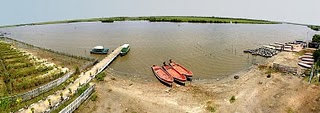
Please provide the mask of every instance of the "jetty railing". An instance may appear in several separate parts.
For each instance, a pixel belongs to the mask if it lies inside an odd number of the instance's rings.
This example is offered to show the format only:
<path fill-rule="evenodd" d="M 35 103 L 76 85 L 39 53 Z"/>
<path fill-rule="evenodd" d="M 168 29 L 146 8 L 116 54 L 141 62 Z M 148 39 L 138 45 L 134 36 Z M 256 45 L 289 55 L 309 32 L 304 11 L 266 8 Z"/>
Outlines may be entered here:
<path fill-rule="evenodd" d="M 65 75 L 59 78 L 48 83 L 37 88 L 21 94 L 19 94 L 12 96 L 4 97 L 0 99 L 0 101 L 7 100 L 12 101 L 10 102 L 14 102 L 18 99 L 22 99 L 22 101 L 30 100 L 31 99 L 35 97 L 40 95 L 41 94 L 50 90 L 57 86 L 58 86 L 64 82 L 74 74 L 75 74 L 75 71 L 72 71 L 65 74 Z M 98 61 L 96 59 L 94 62 L 90 62 L 82 66 L 81 69 L 85 69 L 93 65 Z"/>
<path fill-rule="evenodd" d="M 58 113 L 71 113 L 79 107 L 83 101 L 85 101 L 90 94 L 91 96 L 91 94 L 94 89 L 94 85 L 89 88 L 83 93 L 75 100 L 62 110 Z M 112 63 L 117 57 L 118 55 L 119 57 L 120 51 L 117 52 L 115 51 L 108 55 L 115 55 L 111 57 L 102 67 L 98 69 L 96 73 L 94 73 L 92 77 L 91 75 L 90 78 L 84 83 L 82 84 L 86 84 L 90 82 L 93 78 L 100 73 Z M 120 48 L 116 48 L 120 50 L 122 49 L 120 45 Z"/>
<path fill-rule="evenodd" d="M 71 103 L 66 107 L 59 112 L 60 113 L 71 113 L 78 108 L 81 104 L 83 102 L 91 95 L 94 90 L 95 85 L 90 86 L 87 90 L 86 90 L 77 98 Z"/>

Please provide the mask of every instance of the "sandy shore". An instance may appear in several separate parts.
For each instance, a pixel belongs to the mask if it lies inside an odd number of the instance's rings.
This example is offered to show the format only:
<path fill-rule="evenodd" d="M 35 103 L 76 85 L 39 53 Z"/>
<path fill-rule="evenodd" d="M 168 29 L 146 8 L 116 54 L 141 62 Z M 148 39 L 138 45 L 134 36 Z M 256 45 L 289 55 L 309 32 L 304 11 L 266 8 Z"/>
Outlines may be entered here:
<path fill-rule="evenodd" d="M 258 69 L 257 66 L 253 66 L 252 68 L 238 73 L 239 79 L 234 79 L 232 75 L 224 79 L 218 81 L 214 80 L 204 82 L 196 81 L 192 82 L 192 84 L 188 83 L 184 86 L 175 85 L 171 88 L 165 86 L 159 82 L 150 82 L 146 83 L 138 82 L 121 78 L 117 78 L 111 73 L 107 73 L 105 80 L 96 84 L 96 93 L 99 98 L 95 101 L 88 100 L 75 112 L 80 113 L 86 112 L 99 113 L 111 112 L 114 113 L 120 113 L 127 112 L 131 113 L 135 112 L 140 113 L 146 112 L 151 113 L 205 113 L 214 111 L 220 113 L 258 113 L 271 112 L 275 113 L 280 112 L 297 112 L 305 113 L 320 112 L 320 87 L 317 85 L 311 85 L 304 81 L 302 77 L 281 73 L 272 73 L 270 78 L 267 78 L 266 69 Z M 265 64 L 270 65 L 275 62 L 293 66 L 297 65 L 297 60 L 298 56 L 293 53 L 287 52 L 283 52 L 278 55 L 267 60 Z M 232 96 L 236 97 L 234 102 L 229 102 Z"/>

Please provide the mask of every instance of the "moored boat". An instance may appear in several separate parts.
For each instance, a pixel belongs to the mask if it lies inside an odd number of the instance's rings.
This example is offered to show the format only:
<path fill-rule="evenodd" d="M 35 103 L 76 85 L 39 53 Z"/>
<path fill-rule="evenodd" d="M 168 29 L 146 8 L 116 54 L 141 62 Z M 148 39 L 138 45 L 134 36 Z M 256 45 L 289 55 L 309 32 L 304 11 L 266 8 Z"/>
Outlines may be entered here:
<path fill-rule="evenodd" d="M 125 55 L 129 52 L 130 48 L 130 45 L 129 44 L 126 44 L 122 45 L 122 48 L 120 53 L 123 57 Z"/>
<path fill-rule="evenodd" d="M 154 74 L 160 81 L 169 85 L 173 85 L 172 84 L 174 80 L 172 76 L 170 75 L 163 69 L 159 66 L 154 65 L 150 68 L 152 69 Z"/>
<path fill-rule="evenodd" d="M 104 48 L 103 46 L 96 46 L 89 52 L 92 54 L 107 54 L 109 50 L 108 48 Z"/>
<path fill-rule="evenodd" d="M 186 76 L 183 75 L 178 72 L 174 69 L 173 68 L 172 66 L 165 64 L 165 61 L 163 66 L 162 66 L 165 71 L 173 77 L 176 82 L 184 84 L 185 83 L 187 79 Z"/>
<path fill-rule="evenodd" d="M 170 61 L 169 65 L 173 67 L 173 69 L 174 69 L 179 73 L 186 76 L 186 77 L 190 78 L 194 75 L 193 74 L 192 72 L 181 65 L 175 62 L 170 59 L 169 61 Z"/>

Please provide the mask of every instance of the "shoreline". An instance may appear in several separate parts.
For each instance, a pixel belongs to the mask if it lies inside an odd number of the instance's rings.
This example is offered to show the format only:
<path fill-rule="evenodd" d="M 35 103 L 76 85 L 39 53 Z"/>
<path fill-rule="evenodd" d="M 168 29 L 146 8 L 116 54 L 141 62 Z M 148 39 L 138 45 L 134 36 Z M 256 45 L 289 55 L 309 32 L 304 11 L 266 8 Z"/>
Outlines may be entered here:
<path fill-rule="evenodd" d="M 253 65 L 250 68 L 231 75 L 224 79 L 218 81 L 214 79 L 205 83 L 201 82 L 196 82 L 188 83 L 184 86 L 177 85 L 173 85 L 172 88 L 167 87 L 159 82 L 141 83 L 130 80 L 117 77 L 111 73 L 107 73 L 107 77 L 101 82 L 96 82 L 96 90 L 97 100 L 93 101 L 91 99 L 82 104 L 74 113 L 87 112 L 97 113 L 100 112 L 148 112 L 159 113 L 166 112 L 170 113 L 183 112 L 204 113 L 217 112 L 286 112 L 290 111 L 299 112 L 319 112 L 320 110 L 316 106 L 320 105 L 320 101 L 316 101 L 320 92 L 320 87 L 317 85 L 310 85 L 299 76 L 277 72 L 273 72 L 270 78 L 267 77 L 268 69 Z M 261 65 L 269 65 L 277 61 L 288 62 L 287 60 L 294 62 L 296 62 L 297 56 L 295 53 L 287 52 L 282 52 L 276 56 L 267 60 Z M 236 75 L 240 75 L 237 80 L 232 77 Z M 155 111 L 155 109 L 161 109 L 161 111 Z M 231 100 L 233 96 L 234 100 L 232 102 Z"/>

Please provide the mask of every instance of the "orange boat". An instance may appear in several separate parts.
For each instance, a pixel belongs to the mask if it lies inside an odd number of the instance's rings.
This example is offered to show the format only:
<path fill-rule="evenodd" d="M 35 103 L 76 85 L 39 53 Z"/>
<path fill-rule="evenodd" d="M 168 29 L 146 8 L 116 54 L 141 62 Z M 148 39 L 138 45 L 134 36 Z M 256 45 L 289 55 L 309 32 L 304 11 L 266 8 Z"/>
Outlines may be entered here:
<path fill-rule="evenodd" d="M 175 69 L 174 70 L 172 66 L 168 65 L 165 64 L 165 61 L 163 66 L 162 66 L 167 73 L 171 75 L 174 79 L 176 81 L 183 84 L 185 83 L 187 79 L 186 76 L 182 75 L 177 71 Z"/>
<path fill-rule="evenodd" d="M 183 75 L 187 76 L 185 77 L 191 78 L 193 75 L 193 73 L 181 65 L 175 62 L 173 62 L 170 58 L 169 62 L 170 61 L 169 65 L 173 67 L 176 71 Z"/>
<path fill-rule="evenodd" d="M 150 68 L 152 68 L 153 72 L 155 75 L 160 81 L 169 85 L 173 85 L 172 84 L 174 80 L 172 76 L 170 75 L 163 69 L 159 66 L 154 65 Z"/>

